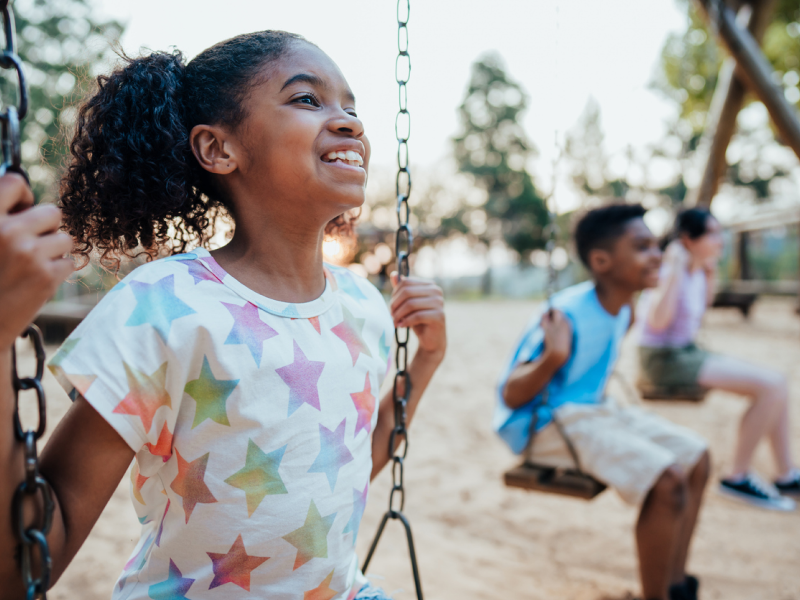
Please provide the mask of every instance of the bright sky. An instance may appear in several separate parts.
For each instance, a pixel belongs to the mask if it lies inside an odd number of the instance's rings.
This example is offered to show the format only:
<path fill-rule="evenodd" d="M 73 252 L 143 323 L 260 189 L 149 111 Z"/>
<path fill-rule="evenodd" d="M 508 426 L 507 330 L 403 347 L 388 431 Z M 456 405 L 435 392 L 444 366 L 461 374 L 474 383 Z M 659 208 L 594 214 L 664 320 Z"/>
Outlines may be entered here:
<path fill-rule="evenodd" d="M 409 107 L 412 115 L 411 166 L 426 166 L 446 157 L 450 150 L 450 138 L 458 129 L 457 111 L 469 78 L 471 63 L 484 52 L 495 50 L 505 59 L 510 74 L 528 91 L 531 101 L 524 125 L 541 154 L 532 167 L 539 177 L 539 186 L 547 190 L 556 130 L 562 133 L 575 123 L 592 95 L 600 104 L 608 149 L 612 151 L 653 141 L 662 136 L 664 120 L 676 110 L 649 87 L 666 34 L 684 28 L 686 18 L 675 0 L 491 0 L 411 0 L 410 43 L 412 74 L 409 86 Z M 241 33 L 264 29 L 282 29 L 299 33 L 320 46 L 339 64 L 356 95 L 358 111 L 373 145 L 373 165 L 395 165 L 394 119 L 397 108 L 397 86 L 394 80 L 397 31 L 394 0 L 350 0 L 343 5 L 329 0 L 284 1 L 266 0 L 140 0 L 136 2 L 96 0 L 101 12 L 128 23 L 122 46 L 131 54 L 141 47 L 163 50 L 175 46 L 191 57 L 216 42 Z"/>

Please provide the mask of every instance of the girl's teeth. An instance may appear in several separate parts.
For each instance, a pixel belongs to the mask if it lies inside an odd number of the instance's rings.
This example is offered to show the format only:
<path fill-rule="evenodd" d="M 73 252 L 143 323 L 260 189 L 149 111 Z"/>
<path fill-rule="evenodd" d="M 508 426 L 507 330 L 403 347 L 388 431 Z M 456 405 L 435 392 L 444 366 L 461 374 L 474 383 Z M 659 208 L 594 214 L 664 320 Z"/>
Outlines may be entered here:
<path fill-rule="evenodd" d="M 353 151 L 332 151 L 327 155 L 327 159 L 331 162 L 335 162 L 339 160 L 351 166 L 362 166 L 363 160 L 359 153 Z"/>

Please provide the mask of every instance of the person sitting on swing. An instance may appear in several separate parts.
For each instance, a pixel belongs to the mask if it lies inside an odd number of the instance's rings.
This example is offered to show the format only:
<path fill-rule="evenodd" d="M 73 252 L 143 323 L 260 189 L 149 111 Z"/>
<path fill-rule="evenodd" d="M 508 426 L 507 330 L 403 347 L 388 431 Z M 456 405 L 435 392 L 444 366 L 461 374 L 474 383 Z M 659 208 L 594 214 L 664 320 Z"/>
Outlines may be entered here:
<path fill-rule="evenodd" d="M 667 247 L 659 287 L 641 295 L 637 311 L 642 317 L 637 325 L 639 336 L 640 384 L 665 389 L 720 389 L 749 397 L 753 402 L 742 416 L 731 475 L 720 481 L 719 492 L 759 507 L 776 510 L 793 510 L 797 504 L 787 495 L 800 496 L 800 471 L 792 463 L 789 431 L 788 388 L 785 376 L 777 371 L 728 356 L 711 353 L 697 346 L 695 341 L 705 310 L 713 299 L 717 265 L 722 249 L 721 226 L 707 209 L 691 208 L 678 213 Z M 778 472 L 774 487 L 750 471 L 753 454 L 760 440 L 765 437 L 770 440 Z"/>
<path fill-rule="evenodd" d="M 641 508 L 635 532 L 643 597 L 648 600 L 696 600 L 699 581 L 685 570 L 690 545 L 709 472 L 710 461 L 706 442 L 693 432 L 635 407 L 619 407 L 603 393 L 620 351 L 621 343 L 632 322 L 632 304 L 635 293 L 657 284 L 661 255 L 657 240 L 642 220 L 646 210 L 640 205 L 612 204 L 588 212 L 578 221 L 574 235 L 577 252 L 592 278 L 553 295 L 549 310 L 535 317 L 523 334 L 498 386 L 499 400 L 494 419 L 494 428 L 515 453 L 523 453 L 533 432 L 532 462 L 555 467 L 574 468 L 574 462 L 565 439 L 553 422 L 553 413 L 574 447 L 583 471 L 618 491 L 624 500 Z M 547 389 L 546 406 L 541 400 Z"/>

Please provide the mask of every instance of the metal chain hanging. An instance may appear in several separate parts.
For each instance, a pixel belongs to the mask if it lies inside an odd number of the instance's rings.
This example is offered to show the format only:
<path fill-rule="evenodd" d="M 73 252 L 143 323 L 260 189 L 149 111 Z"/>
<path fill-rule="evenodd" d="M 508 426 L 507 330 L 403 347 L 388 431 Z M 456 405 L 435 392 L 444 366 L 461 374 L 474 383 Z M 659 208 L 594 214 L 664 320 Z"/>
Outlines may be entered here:
<path fill-rule="evenodd" d="M 409 329 L 405 327 L 404 334 L 402 329 L 395 329 L 395 338 L 397 346 L 395 359 L 396 371 L 392 392 L 393 396 L 395 425 L 390 435 L 389 452 L 392 458 L 392 477 L 393 483 L 389 499 L 389 507 L 382 519 L 363 566 L 363 571 L 366 572 L 388 520 L 399 520 L 403 525 L 406 533 L 417 598 L 423 600 L 421 585 L 410 523 L 403 512 L 405 498 L 404 479 L 404 463 L 408 450 L 408 441 L 406 424 L 407 406 L 412 384 L 408 371 L 408 355 Z M 395 74 L 398 85 L 399 107 L 395 123 L 395 129 L 398 145 L 396 187 L 398 227 L 395 242 L 398 276 L 402 279 L 410 274 L 409 256 L 412 249 L 413 235 L 409 224 L 410 210 L 408 202 L 411 190 L 408 141 L 410 136 L 410 114 L 407 107 L 407 85 L 410 79 L 411 67 L 409 49 L 408 23 L 410 15 L 410 0 L 398 0 L 397 7 L 398 37 L 398 54 L 396 59 Z M 399 439 L 403 448 L 395 448 Z"/>
<path fill-rule="evenodd" d="M 55 507 L 50 486 L 40 475 L 37 451 L 37 442 L 42 436 L 46 428 L 46 403 L 42 382 L 45 360 L 44 347 L 41 332 L 32 324 L 21 337 L 28 338 L 33 345 L 37 363 L 35 376 L 31 377 L 20 377 L 17 371 L 15 350 L 12 346 L 12 382 L 15 400 L 13 423 L 15 439 L 24 444 L 24 464 L 25 478 L 16 489 L 12 503 L 12 522 L 20 543 L 18 559 L 27 600 L 39 599 L 45 600 L 51 573 L 51 560 L 46 537 L 50 530 Z M 20 121 L 28 112 L 28 90 L 22 62 L 16 52 L 16 33 L 13 12 L 9 0 L 0 0 L 6 44 L 0 59 L 0 69 L 14 69 L 18 84 L 18 106 L 8 105 L 0 114 L 2 151 L 3 161 L 0 165 L 0 177 L 8 172 L 15 172 L 27 177 L 21 165 L 20 142 Z M 24 429 L 19 414 L 19 403 L 20 391 L 35 390 L 37 400 L 38 422 L 36 429 Z M 26 527 L 24 516 L 25 501 L 34 502 L 37 495 L 41 496 L 40 522 Z"/>

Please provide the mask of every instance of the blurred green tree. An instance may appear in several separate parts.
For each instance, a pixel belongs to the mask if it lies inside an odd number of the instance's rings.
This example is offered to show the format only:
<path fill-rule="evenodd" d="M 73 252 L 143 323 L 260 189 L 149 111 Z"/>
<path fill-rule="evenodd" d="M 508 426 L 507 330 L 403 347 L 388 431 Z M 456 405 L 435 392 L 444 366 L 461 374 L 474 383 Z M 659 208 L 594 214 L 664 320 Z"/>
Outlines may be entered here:
<path fill-rule="evenodd" d="M 661 53 L 660 70 L 653 83 L 654 87 L 676 102 L 679 108 L 678 120 L 670 129 L 671 144 L 674 148 L 676 140 L 681 148 L 676 157 L 683 160 L 695 151 L 703 132 L 721 64 L 726 55 L 702 15 L 698 13 L 695 5 L 687 0 L 677 0 L 687 11 L 687 27 L 685 31 L 672 34 L 667 38 Z M 762 127 L 744 124 L 740 119 L 738 132 L 731 145 L 733 150 L 729 154 L 729 167 L 726 177 L 728 184 L 749 188 L 758 201 L 770 196 L 770 182 L 786 176 L 794 163 L 778 153 L 763 152 L 778 141 L 774 134 L 765 136 Z M 775 70 L 775 77 L 783 83 L 785 96 L 790 103 L 800 107 L 800 12 L 800 0 L 778 0 L 770 25 L 766 29 L 761 48 Z M 682 201 L 687 187 L 681 178 L 671 190 L 675 201 Z M 754 96 L 748 95 L 747 104 L 757 102 Z"/>
<path fill-rule="evenodd" d="M 543 247 L 543 228 L 546 223 L 547 213 L 543 199 L 538 193 L 525 166 L 536 151 L 527 139 L 520 121 L 528 103 L 527 97 L 520 85 L 509 77 L 499 56 L 495 54 L 487 54 L 474 63 L 468 88 L 459 110 L 461 133 L 454 138 L 454 155 L 460 172 L 470 175 L 478 186 L 485 191 L 485 199 L 479 207 L 467 203 L 454 213 L 442 219 L 442 228 L 475 234 L 484 244 L 501 238 L 525 259 L 535 249 Z"/>
<path fill-rule="evenodd" d="M 114 20 L 98 21 L 92 0 L 21 0 L 13 3 L 16 20 L 18 52 L 24 63 L 28 80 L 30 97 L 29 112 L 21 126 L 23 163 L 29 174 L 33 189 L 39 201 L 51 201 L 55 198 L 58 173 L 68 154 L 68 139 L 66 133 L 74 122 L 76 111 L 73 105 L 87 90 L 98 68 L 107 61 L 124 28 L 122 24 Z M 0 97 L 4 103 L 16 103 L 17 93 L 16 78 L 7 70 L 0 79 Z"/>

